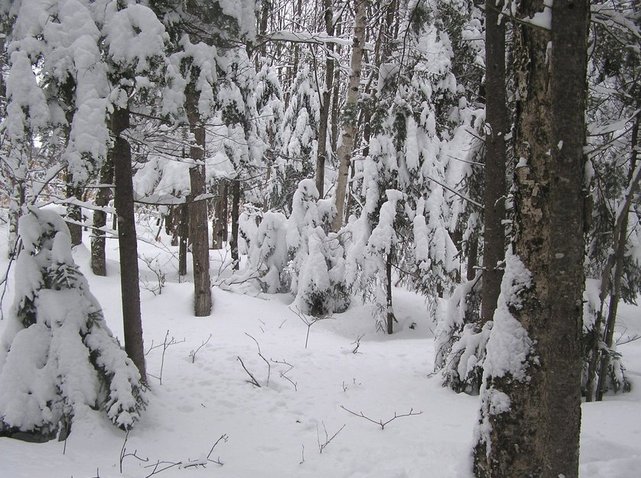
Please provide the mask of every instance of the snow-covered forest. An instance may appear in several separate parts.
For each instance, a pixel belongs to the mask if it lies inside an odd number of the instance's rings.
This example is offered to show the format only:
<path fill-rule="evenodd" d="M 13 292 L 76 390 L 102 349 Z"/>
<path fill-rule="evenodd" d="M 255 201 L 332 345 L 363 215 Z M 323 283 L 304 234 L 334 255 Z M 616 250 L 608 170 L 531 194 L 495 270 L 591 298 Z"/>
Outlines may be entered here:
<path fill-rule="evenodd" d="M 443 0 L 0 0 L 0 477 L 331 477 L 636 477 L 641 464 L 640 378 L 641 374 L 641 231 L 640 227 L 641 9 L 635 0 L 486 1 Z"/>

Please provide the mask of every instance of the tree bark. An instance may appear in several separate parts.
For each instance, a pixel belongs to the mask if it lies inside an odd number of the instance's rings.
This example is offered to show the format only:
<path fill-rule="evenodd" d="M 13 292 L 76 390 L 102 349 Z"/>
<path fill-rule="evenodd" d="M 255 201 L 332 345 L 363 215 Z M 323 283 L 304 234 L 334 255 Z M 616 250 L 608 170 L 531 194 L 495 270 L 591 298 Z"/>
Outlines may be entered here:
<path fill-rule="evenodd" d="M 505 235 L 503 221 L 505 214 L 506 176 L 506 158 L 505 137 L 510 128 L 505 88 L 505 23 L 499 20 L 499 12 L 501 5 L 492 0 L 487 0 L 485 5 L 486 19 L 486 100 L 486 122 L 489 127 L 489 133 L 485 135 L 486 155 L 484 169 L 485 186 L 484 198 L 483 274 L 481 297 L 481 325 L 492 320 L 499 295 L 503 272 L 499 264 L 505 260 Z"/>
<path fill-rule="evenodd" d="M 179 217 L 179 261 L 178 272 L 179 276 L 183 276 L 187 275 L 187 259 L 189 236 L 189 208 L 187 204 L 179 205 L 177 211 Z"/>
<path fill-rule="evenodd" d="M 591 401 L 593 396 L 600 402 L 606 389 L 607 376 L 610 363 L 610 355 L 607 351 L 611 350 L 614 340 L 614 328 L 616 323 L 618 304 L 621 298 L 621 291 L 624 272 L 624 261 L 628 240 L 628 231 L 629 215 L 633 199 L 638 191 L 641 178 L 641 169 L 637 169 L 638 150 L 641 115 L 637 114 L 632 131 L 631 153 L 628 180 L 629 188 L 622 207 L 616 219 L 613 237 L 615 246 L 609 256 L 602 280 L 600 297 L 601 301 L 601 309 L 597 318 L 595 326 L 598 339 L 602 338 L 606 348 L 605 354 L 598 345 L 600 341 L 595 341 L 595 348 L 593 354 L 595 366 L 591 368 L 592 375 L 599 366 L 598 382 L 595 390 L 594 386 L 594 377 L 589 378 L 587 386 L 587 395 L 586 400 Z M 603 306 L 608 295 L 610 296 L 607 318 L 603 318 Z"/>
<path fill-rule="evenodd" d="M 393 256 L 393 252 L 390 252 L 390 254 L 387 254 L 386 261 L 386 321 L 387 333 L 391 335 L 394 331 L 394 323 L 396 320 L 393 309 L 392 284 L 392 274 Z"/>
<path fill-rule="evenodd" d="M 67 210 L 67 216 L 72 222 L 67 222 L 71 237 L 71 243 L 73 247 L 82 243 L 82 210 L 80 206 L 73 204 L 68 204 L 66 208 Z M 69 182 L 66 189 L 67 199 L 73 199 L 82 200 L 83 188 L 75 186 L 70 182 Z M 69 177 L 70 181 L 73 178 Z"/>
<path fill-rule="evenodd" d="M 98 276 L 107 276 L 105 251 L 106 235 L 105 229 L 107 222 L 107 214 L 104 210 L 96 209 L 93 215 L 93 233 L 91 241 L 91 264 L 92 272 Z M 100 208 L 104 208 L 108 206 L 111 198 L 111 184 L 114 179 L 114 171 L 112 158 L 108 155 L 107 159 L 101 171 L 100 178 L 101 186 L 96 196 L 95 205 Z"/>
<path fill-rule="evenodd" d="M 515 171 L 515 223 L 514 252 L 529 272 L 531 280 L 518 290 L 518 299 L 504 297 L 511 316 L 519 322 L 531 342 L 526 359 L 513 357 L 517 364 L 522 360 L 523 377 L 498 370 L 494 376 L 486 372 L 482 400 L 480 433 L 474 452 L 474 470 L 477 477 L 501 477 L 524 476 L 573 478 L 578 476 L 580 413 L 581 344 L 584 240 L 583 235 L 583 156 L 586 83 L 587 35 L 589 5 L 588 1 L 556 0 L 552 8 L 551 31 L 522 22 L 515 29 L 515 64 L 518 93 L 515 150 L 519 162 Z M 517 13 L 520 18 L 530 18 L 544 7 L 541 1 L 523 0 Z M 498 323 L 496 319 L 488 345 L 488 359 L 504 337 L 498 337 Z M 511 287 L 514 274 L 506 274 L 503 281 L 510 280 Z M 502 334 L 516 332 L 503 328 Z M 491 401 L 498 396 L 500 404 Z"/>
<path fill-rule="evenodd" d="M 349 173 L 357 130 L 357 110 L 360 86 L 363 49 L 365 38 L 366 16 L 367 0 L 355 0 L 355 14 L 354 33 L 351 60 L 351 71 L 347 94 L 346 103 L 343 113 L 343 126 L 342 141 L 337 153 L 339 165 L 335 199 L 336 213 L 332 225 L 333 232 L 337 232 L 343 226 L 346 192 Z"/>
<path fill-rule="evenodd" d="M 232 200 L 231 223 L 232 232 L 230 242 L 231 255 L 233 264 L 233 270 L 239 270 L 239 255 L 238 244 L 239 226 L 240 204 L 241 195 L 240 180 L 236 179 L 232 181 Z"/>
<path fill-rule="evenodd" d="M 125 349 L 128 355 L 137 367 L 141 375 L 141 379 L 146 383 L 146 375 L 140 302 L 138 258 L 136 228 L 135 224 L 131 150 L 129 142 L 121 135 L 129 126 L 129 113 L 127 109 L 116 108 L 112 114 L 111 127 L 115 140 L 111 155 L 113 160 L 115 185 L 115 206 L 118 219 L 118 230 L 122 305 Z"/>
<path fill-rule="evenodd" d="M 214 212 L 212 232 L 212 249 L 222 249 L 227 236 L 227 184 L 221 183 L 216 186 L 216 197 L 214 200 Z"/>
<path fill-rule="evenodd" d="M 325 84 L 322 94 L 322 101 L 320 111 L 319 131 L 316 170 L 316 185 L 320 198 L 324 198 L 325 167 L 328 155 L 327 153 L 328 135 L 328 121 L 331 108 L 331 94 L 333 89 L 334 69 L 334 60 L 332 56 L 334 50 L 333 43 L 328 43 L 326 46 Z M 324 16 L 326 31 L 329 37 L 334 35 L 332 0 L 323 0 Z"/>
<path fill-rule="evenodd" d="M 212 308 L 212 299 L 209 266 L 208 222 L 207 201 L 198 198 L 206 193 L 206 186 L 204 166 L 205 130 L 198 109 L 198 95 L 194 84 L 190 83 L 187 87 L 185 94 L 186 98 L 185 105 L 191 133 L 196 141 L 190 148 L 190 157 L 196 164 L 189 169 L 191 191 L 187 204 L 189 216 L 189 238 L 191 242 L 194 284 L 194 315 L 199 316 L 209 316 Z"/>

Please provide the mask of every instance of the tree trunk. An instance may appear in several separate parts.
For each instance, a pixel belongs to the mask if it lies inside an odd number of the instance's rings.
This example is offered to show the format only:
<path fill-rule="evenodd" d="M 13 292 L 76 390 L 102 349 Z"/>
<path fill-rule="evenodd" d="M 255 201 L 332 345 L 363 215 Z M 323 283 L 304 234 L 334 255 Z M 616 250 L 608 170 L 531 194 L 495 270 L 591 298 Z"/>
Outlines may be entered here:
<path fill-rule="evenodd" d="M 104 210 L 96 209 L 93 215 L 93 235 L 91 241 L 91 264 L 92 272 L 98 276 L 107 276 L 105 250 L 106 236 L 107 214 Z M 111 185 L 114 179 L 114 171 L 112 158 L 108 156 L 100 175 L 100 188 L 96 196 L 95 205 L 99 208 L 104 208 L 108 206 L 111 198 Z"/>
<path fill-rule="evenodd" d="M 499 295 L 503 272 L 499 264 L 503 262 L 505 257 L 505 237 L 503 221 L 505 214 L 506 177 L 506 159 L 505 136 L 510 130 L 506 100 L 505 84 L 505 23 L 499 20 L 499 11 L 501 7 L 493 0 L 487 0 L 486 5 L 486 93 L 486 122 L 491 130 L 486 136 L 486 155 L 484 169 L 485 186 L 484 198 L 483 275 L 481 297 L 481 325 L 492 320 Z"/>
<path fill-rule="evenodd" d="M 226 183 L 221 183 L 216 186 L 216 197 L 214 200 L 214 214 L 212 226 L 212 249 L 222 249 L 226 240 L 227 234 L 227 187 Z"/>
<path fill-rule="evenodd" d="M 67 218 L 74 222 L 67 222 L 67 223 L 71 237 L 71 243 L 73 247 L 82 243 L 82 210 L 80 206 L 73 204 L 68 204 L 66 208 L 67 210 Z M 72 200 L 75 199 L 82 201 L 83 188 L 75 186 L 70 182 L 68 182 L 66 190 L 67 198 Z M 67 180 L 72 181 L 71 176 Z"/>
<path fill-rule="evenodd" d="M 339 162 L 339 167 L 336 190 L 336 213 L 332 225 L 333 232 L 337 232 L 343 225 L 346 192 L 349 172 L 354 146 L 354 142 L 357 131 L 357 111 L 360 85 L 363 49 L 365 38 L 366 16 L 367 0 L 355 0 L 355 13 L 354 34 L 351 58 L 351 71 L 347 94 L 346 103 L 343 113 L 343 128 L 342 141 L 337 154 Z"/>
<path fill-rule="evenodd" d="M 637 169 L 638 147 L 641 116 L 637 115 L 632 131 L 631 153 L 628 180 L 629 188 L 623 204 L 617 217 L 613 237 L 615 246 L 609 256 L 602 281 L 600 298 L 601 302 L 601 309 L 595 325 L 598 339 L 603 339 L 606 348 L 605 352 L 598 346 L 600 340 L 595 341 L 595 348 L 593 352 L 595 364 L 600 363 L 598 378 L 598 384 L 594 390 L 594 377 L 590 377 L 587 387 L 587 400 L 590 401 L 594 395 L 597 401 L 601 401 L 605 392 L 610 359 L 608 351 L 612 349 L 614 338 L 614 330 L 621 293 L 622 283 L 624 272 L 624 261 L 628 240 L 628 231 L 629 215 L 633 199 L 638 191 L 641 178 L 641 169 Z M 607 319 L 603 320 L 603 305 L 609 293 L 610 297 Z M 597 369 L 598 365 L 592 368 L 592 375 Z"/>
<path fill-rule="evenodd" d="M 235 179 L 232 183 L 232 199 L 231 222 L 232 233 L 230 243 L 231 254 L 234 270 L 239 270 L 239 257 L 238 244 L 239 226 L 240 204 L 241 195 L 240 180 Z"/>
<path fill-rule="evenodd" d="M 515 29 L 515 64 L 519 103 L 517 107 L 515 150 L 519 162 L 515 171 L 515 236 L 513 242 L 514 258 L 509 259 L 502 286 L 511 292 L 500 298 L 501 314 L 497 312 L 487 348 L 480 423 L 474 454 L 474 470 L 477 477 L 501 477 L 524 476 L 573 478 L 578 476 L 580 413 L 581 346 L 583 274 L 583 157 L 586 84 L 587 33 L 589 6 L 588 1 L 556 0 L 552 8 L 551 31 L 522 22 Z M 524 0 L 519 6 L 518 17 L 529 18 L 544 7 L 540 1 Z M 507 350 L 499 348 L 507 341 L 518 343 L 519 355 L 505 358 Z"/>
<path fill-rule="evenodd" d="M 135 224 L 131 150 L 129 142 L 121 135 L 129 126 L 129 113 L 127 109 L 116 108 L 112 114 L 111 129 L 115 139 L 111 156 L 113 160 L 115 187 L 115 206 L 118 219 L 118 230 L 120 265 L 122 307 L 124 332 L 125 350 L 139 370 L 142 380 L 146 383 L 146 375 L 140 303 L 139 280 L 136 228 Z"/>
<path fill-rule="evenodd" d="M 187 257 L 189 237 L 189 208 L 187 203 L 182 205 L 178 206 L 179 224 L 179 261 L 178 272 L 179 276 L 183 276 L 187 275 Z"/>
<path fill-rule="evenodd" d="M 334 50 L 333 43 L 327 43 L 324 89 L 322 93 L 322 100 L 320 114 L 318 145 L 316 169 L 316 185 L 320 198 L 324 198 L 325 167 L 327 158 L 328 130 L 328 121 L 331 108 L 331 94 L 333 89 L 334 69 L 334 60 L 332 56 Z M 326 31 L 329 37 L 334 35 L 332 0 L 323 0 L 324 16 Z"/>
<path fill-rule="evenodd" d="M 393 334 L 394 324 L 396 320 L 393 310 L 392 283 L 392 274 L 393 256 L 392 252 L 389 254 L 387 254 L 386 261 L 386 325 L 388 334 Z"/>
<path fill-rule="evenodd" d="M 196 142 L 190 148 L 190 156 L 196 164 L 189 169 L 191 191 L 187 205 L 189 214 L 189 238 L 191 242 L 194 284 L 194 315 L 199 316 L 209 316 L 212 308 L 212 299 L 209 266 L 208 224 L 207 201 L 198 197 L 206 193 L 206 186 L 204 166 L 205 130 L 198 109 L 198 95 L 194 84 L 190 83 L 186 89 L 186 97 L 185 106 L 191 132 Z"/>

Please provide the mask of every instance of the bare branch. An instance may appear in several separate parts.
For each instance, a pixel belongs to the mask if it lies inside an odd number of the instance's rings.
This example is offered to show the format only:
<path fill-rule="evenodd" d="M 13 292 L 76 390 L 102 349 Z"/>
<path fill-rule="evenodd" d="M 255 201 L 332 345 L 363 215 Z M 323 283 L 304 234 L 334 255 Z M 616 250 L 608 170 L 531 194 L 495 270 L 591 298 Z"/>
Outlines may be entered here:
<path fill-rule="evenodd" d="M 381 427 L 381 430 L 384 430 L 385 426 L 398 418 L 404 417 L 415 416 L 422 414 L 424 412 L 414 412 L 413 408 L 407 413 L 402 414 L 398 414 L 395 412 L 393 417 L 389 419 L 384 421 L 383 419 L 375 420 L 365 415 L 362 411 L 357 413 L 341 405 L 340 408 L 355 416 L 362 418 L 377 425 Z"/>

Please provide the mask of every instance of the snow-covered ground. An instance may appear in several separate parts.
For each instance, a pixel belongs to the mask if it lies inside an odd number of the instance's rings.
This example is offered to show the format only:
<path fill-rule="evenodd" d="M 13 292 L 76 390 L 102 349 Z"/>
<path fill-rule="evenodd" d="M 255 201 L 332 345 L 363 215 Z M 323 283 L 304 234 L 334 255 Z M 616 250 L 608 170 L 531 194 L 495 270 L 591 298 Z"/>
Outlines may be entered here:
<path fill-rule="evenodd" d="M 413 478 L 470 476 L 470 452 L 479 399 L 441 388 L 439 376 L 431 376 L 433 357 L 433 325 L 428 319 L 424 299 L 403 290 L 396 290 L 395 303 L 400 331 L 391 337 L 376 332 L 371 307 L 354 304 L 346 313 L 312 324 L 306 349 L 307 325 L 288 307 L 291 297 L 225 291 L 214 287 L 214 310 L 210 318 L 195 318 L 191 311 L 192 284 L 177 282 L 174 249 L 149 242 L 140 244 L 140 257 L 157 258 L 168 280 L 160 296 L 142 288 L 144 336 L 151 387 L 148 407 L 142 419 L 127 438 L 98 413 L 75 422 L 68 441 L 33 444 L 0 437 L 0 478 L 74 477 L 227 477 L 232 478 L 287 477 Z M 633 388 L 631 393 L 607 398 L 606 402 L 584 404 L 581 443 L 581 477 L 637 477 L 641 468 L 641 340 L 620 346 Z M 75 249 L 75 259 L 82 267 L 115 335 L 122 336 L 116 241 L 108 241 L 109 277 L 94 277 L 89 270 L 89 252 L 83 245 Z M 641 308 L 623 305 L 620 332 L 626 336 L 641 332 Z M 219 252 L 212 250 L 212 274 L 225 273 Z M 13 299 L 10 281 L 3 308 L 6 314 Z M 154 276 L 141 261 L 141 271 L 152 287 Z M 240 360 L 261 386 L 252 386 Z M 0 321 L 1 332 L 7 321 Z"/>

